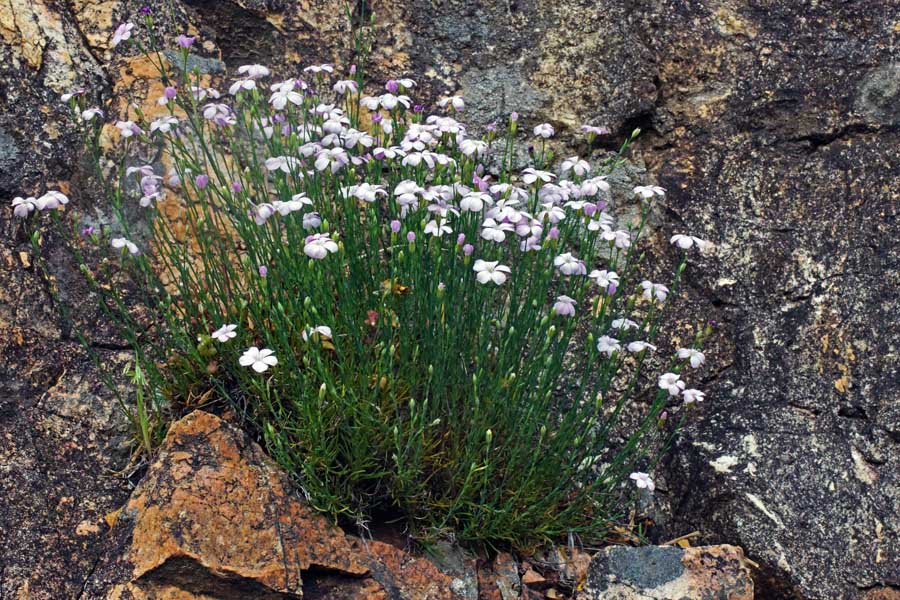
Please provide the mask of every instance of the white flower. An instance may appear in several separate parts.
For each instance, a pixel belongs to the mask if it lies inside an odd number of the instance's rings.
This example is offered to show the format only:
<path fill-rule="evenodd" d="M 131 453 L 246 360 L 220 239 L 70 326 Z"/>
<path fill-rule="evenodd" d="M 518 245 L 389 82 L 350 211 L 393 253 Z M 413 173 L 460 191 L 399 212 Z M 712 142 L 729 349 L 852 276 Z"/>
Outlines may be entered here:
<path fill-rule="evenodd" d="M 613 271 L 601 270 L 592 270 L 588 276 L 596 282 L 598 286 L 607 291 L 607 293 L 614 294 L 619 284 L 619 277 L 617 273 Z"/>
<path fill-rule="evenodd" d="M 493 202 L 493 198 L 489 194 L 481 192 L 470 192 L 465 194 L 460 202 L 460 208 L 465 211 L 474 212 L 479 212 L 483 210 L 485 204 L 489 205 Z"/>
<path fill-rule="evenodd" d="M 286 106 L 288 102 L 296 106 L 300 106 L 303 102 L 303 95 L 296 91 L 296 80 L 290 79 L 282 83 L 276 84 L 272 86 L 273 92 L 270 97 L 269 101 L 276 110 L 283 110 Z"/>
<path fill-rule="evenodd" d="M 54 210 L 68 203 L 68 197 L 58 191 L 50 190 L 35 200 L 35 204 L 38 210 Z"/>
<path fill-rule="evenodd" d="M 72 92 L 65 93 L 60 96 L 60 100 L 64 103 L 68 103 L 72 98 L 79 96 L 84 95 L 86 89 L 82 88 L 78 88 Z"/>
<path fill-rule="evenodd" d="M 498 285 L 502 285 L 506 280 L 511 271 L 509 267 L 502 265 L 497 261 L 487 261 L 476 259 L 473 269 L 477 274 L 477 281 L 482 284 L 492 282 Z"/>
<path fill-rule="evenodd" d="M 331 173 L 337 173 L 339 170 L 350 162 L 349 156 L 343 148 L 334 148 L 320 151 L 316 156 L 315 166 L 316 170 L 321 171 L 330 167 Z"/>
<path fill-rule="evenodd" d="M 271 216 L 275 215 L 276 209 L 275 204 L 267 203 L 262 203 L 247 212 L 254 220 L 256 224 L 261 226 L 265 224 Z"/>
<path fill-rule="evenodd" d="M 417 85 L 415 81 L 409 78 L 402 78 L 395 81 L 403 88 L 410 89 Z"/>
<path fill-rule="evenodd" d="M 380 105 L 385 109 L 390 111 L 396 108 L 398 104 L 403 106 L 408 109 L 411 104 L 411 100 L 408 96 L 402 95 L 397 96 L 387 93 L 379 97 Z"/>
<path fill-rule="evenodd" d="M 691 404 L 705 400 L 705 393 L 699 390 L 695 389 L 685 389 L 682 396 L 683 398 L 684 404 Z"/>
<path fill-rule="evenodd" d="M 281 171 L 288 174 L 293 170 L 299 169 L 301 164 L 298 158 L 290 156 L 278 156 L 268 158 L 263 162 L 267 170 L 271 172 L 276 171 Z"/>
<path fill-rule="evenodd" d="M 554 313 L 559 316 L 574 316 L 575 312 L 576 301 L 570 297 L 565 295 L 562 295 L 557 298 L 553 308 Z"/>
<path fill-rule="evenodd" d="M 543 209 L 537 215 L 537 220 L 541 222 L 549 221 L 551 224 L 555 224 L 565 219 L 566 215 L 565 211 L 561 207 L 553 205 L 554 204 L 548 202 L 542 204 Z"/>
<path fill-rule="evenodd" d="M 347 188 L 346 189 L 346 194 L 368 203 L 372 203 L 376 201 L 378 195 L 387 196 L 387 191 L 385 190 L 383 185 L 374 185 L 364 182 Z"/>
<path fill-rule="evenodd" d="M 514 230 L 514 226 L 509 223 L 497 223 L 493 218 L 489 218 L 484 221 L 482 230 L 480 234 L 482 238 L 499 243 L 505 242 L 506 237 L 505 232 L 512 231 Z"/>
<path fill-rule="evenodd" d="M 122 42 L 130 39 L 135 24 L 128 22 L 119 25 L 115 31 L 112 41 L 112 46 L 115 47 Z"/>
<path fill-rule="evenodd" d="M 586 161 L 577 156 L 572 156 L 562 162 L 560 167 L 562 175 L 572 170 L 577 177 L 584 177 L 590 170 L 590 164 Z"/>
<path fill-rule="evenodd" d="M 340 80 L 334 84 L 333 89 L 336 93 L 340 95 L 344 95 L 348 92 L 355 93 L 359 90 L 356 82 L 352 80 Z"/>
<path fill-rule="evenodd" d="M 309 72 L 317 75 L 323 72 L 328 73 L 333 73 L 334 69 L 332 65 L 328 64 L 322 64 L 320 65 L 314 65 L 308 66 L 303 69 L 304 72 Z"/>
<path fill-rule="evenodd" d="M 608 336 L 601 336 L 597 342 L 597 348 L 599 352 L 604 353 L 610 358 L 615 353 L 621 351 L 621 346 L 618 339 Z"/>
<path fill-rule="evenodd" d="M 463 97 L 458 95 L 454 95 L 449 97 L 443 98 L 438 101 L 438 105 L 442 108 L 446 108 L 449 104 L 455 111 L 463 111 L 465 107 L 465 102 Z"/>
<path fill-rule="evenodd" d="M 442 235 L 452 233 L 452 230 L 443 219 L 435 220 L 433 219 L 427 223 L 424 229 L 424 234 L 430 234 L 434 236 L 441 237 Z"/>
<path fill-rule="evenodd" d="M 26 217 L 37 208 L 37 200 L 33 197 L 24 198 L 20 197 L 15 197 L 12 202 L 14 216 L 18 218 L 24 218 Z"/>
<path fill-rule="evenodd" d="M 360 99 L 360 104 L 368 109 L 372 111 L 378 110 L 380 102 L 380 99 L 377 97 L 367 96 Z"/>
<path fill-rule="evenodd" d="M 534 127 L 533 132 L 535 136 L 538 136 L 546 139 L 551 137 L 555 134 L 555 130 L 550 124 L 546 123 L 542 123 Z"/>
<path fill-rule="evenodd" d="M 659 388 L 667 391 L 672 396 L 678 396 L 685 387 L 685 383 L 680 378 L 678 374 L 672 373 L 666 373 L 659 377 L 658 382 Z"/>
<path fill-rule="evenodd" d="M 637 328 L 639 324 L 634 321 L 626 318 L 620 318 L 614 319 L 611 323 L 611 327 L 614 329 L 618 329 L 626 331 Z"/>
<path fill-rule="evenodd" d="M 103 111 L 98 108 L 89 108 L 82 111 L 81 116 L 82 120 L 88 122 L 99 116 L 99 117 L 103 117 L 104 115 Z"/>
<path fill-rule="evenodd" d="M 584 196 L 594 196 L 601 192 L 608 192 L 611 186 L 606 180 L 606 176 L 598 176 L 584 181 L 581 185 L 581 194 Z"/>
<path fill-rule="evenodd" d="M 304 205 L 311 205 L 312 201 L 302 193 L 294 195 L 290 201 L 272 201 L 271 205 L 275 211 L 282 216 L 286 216 L 292 213 L 302 210 Z"/>
<path fill-rule="evenodd" d="M 122 237 L 111 239 L 111 246 L 116 249 L 127 248 L 129 252 L 133 255 L 140 253 L 138 247 L 132 242 Z"/>
<path fill-rule="evenodd" d="M 694 236 L 679 234 L 677 234 L 671 237 L 670 242 L 671 243 L 681 249 L 687 250 L 696 245 L 701 252 L 705 250 L 710 243 Z"/>
<path fill-rule="evenodd" d="M 229 88 L 229 95 L 237 95 L 241 91 L 245 91 L 249 90 L 256 89 L 257 86 L 255 80 L 251 78 L 243 78 L 235 81 Z"/>
<path fill-rule="evenodd" d="M 250 65 L 243 65 L 237 69 L 237 73 L 251 79 L 257 79 L 269 76 L 271 71 L 265 66 L 258 64 L 252 64 Z"/>
<path fill-rule="evenodd" d="M 655 484 L 651 478 L 647 473 L 639 472 L 634 472 L 630 474 L 629 478 L 634 481 L 637 488 L 646 489 L 651 492 L 655 490 Z"/>
<path fill-rule="evenodd" d="M 623 249 L 630 247 L 631 243 L 631 233 L 626 230 L 619 230 L 613 231 L 609 229 L 605 229 L 601 235 L 602 238 L 612 243 L 617 247 Z"/>
<path fill-rule="evenodd" d="M 302 227 L 306 230 L 313 229 L 320 226 L 322 221 L 320 216 L 318 212 L 310 212 L 303 215 Z"/>
<path fill-rule="evenodd" d="M 142 134 L 143 132 L 133 121 L 117 121 L 115 126 L 120 132 L 121 137 L 126 139 L 136 135 Z"/>
<path fill-rule="evenodd" d="M 632 353 L 638 353 L 647 350 L 655 350 L 658 348 L 656 346 L 646 342 L 642 341 L 632 341 L 627 346 L 628 351 Z"/>
<path fill-rule="evenodd" d="M 304 341 L 306 341 L 314 334 L 330 339 L 332 339 L 332 331 L 330 327 L 325 325 L 322 325 L 311 328 L 302 331 L 301 335 Z"/>
<path fill-rule="evenodd" d="M 634 194 L 640 196 L 644 199 L 648 199 L 657 196 L 661 196 L 665 195 L 666 191 L 664 188 L 657 186 L 636 186 L 633 190 Z"/>
<path fill-rule="evenodd" d="M 691 348 L 679 348 L 677 352 L 678 359 L 689 359 L 690 366 L 695 369 L 698 368 L 705 363 L 705 355 L 699 350 Z"/>
<path fill-rule="evenodd" d="M 239 359 L 239 365 L 246 367 L 250 367 L 255 371 L 259 373 L 265 372 L 270 366 L 274 366 L 278 364 L 278 360 L 274 355 L 274 351 L 268 348 L 260 349 L 254 346 L 245 351 Z"/>
<path fill-rule="evenodd" d="M 150 132 L 158 131 L 165 133 L 169 133 L 173 127 L 178 125 L 179 119 L 173 116 L 163 116 L 151 122 L 150 127 Z"/>
<path fill-rule="evenodd" d="M 585 275 L 587 272 L 586 268 L 583 262 L 575 257 L 570 253 L 565 253 L 554 258 L 554 265 L 559 268 L 560 272 L 566 275 Z"/>
<path fill-rule="evenodd" d="M 224 343 L 237 336 L 236 331 L 237 325 L 233 324 L 226 324 L 210 334 L 213 339 L 215 339 L 221 343 Z"/>
<path fill-rule="evenodd" d="M 319 233 L 308 236 L 305 241 L 304 253 L 311 258 L 318 260 L 324 259 L 330 253 L 336 253 L 338 250 L 338 244 L 326 234 Z"/>
<path fill-rule="evenodd" d="M 650 300 L 656 299 L 657 301 L 662 302 L 666 300 L 669 290 L 665 285 L 661 284 L 653 283 L 647 280 L 641 281 L 641 286 L 644 290 L 642 294 L 645 299 Z"/>
<path fill-rule="evenodd" d="M 342 135 L 344 142 L 344 146 L 347 148 L 353 148 L 361 145 L 364 150 L 373 146 L 375 142 L 375 138 L 368 133 L 351 128 L 345 131 Z"/>
<path fill-rule="evenodd" d="M 552 173 L 539 170 L 530 167 L 523 170 L 522 178 L 523 182 L 530 185 L 540 179 L 541 181 L 546 183 L 551 181 L 556 176 Z"/>
<path fill-rule="evenodd" d="M 459 145 L 460 152 L 466 156 L 472 157 L 473 156 L 478 157 L 484 154 L 488 147 L 488 143 L 481 140 L 465 139 Z"/>

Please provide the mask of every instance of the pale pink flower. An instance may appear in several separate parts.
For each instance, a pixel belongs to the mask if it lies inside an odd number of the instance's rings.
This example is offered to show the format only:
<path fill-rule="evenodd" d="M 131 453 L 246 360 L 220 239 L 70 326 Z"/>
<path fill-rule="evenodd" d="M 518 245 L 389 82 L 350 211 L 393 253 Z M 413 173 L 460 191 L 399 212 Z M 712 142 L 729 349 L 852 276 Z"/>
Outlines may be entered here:
<path fill-rule="evenodd" d="M 652 493 L 655 489 L 655 484 L 651 478 L 647 473 L 639 472 L 634 472 L 630 474 L 629 478 L 634 481 L 636 487 L 640 489 L 646 489 Z"/>
<path fill-rule="evenodd" d="M 575 257 L 570 253 L 565 253 L 558 256 L 554 259 L 554 265 L 565 275 L 586 275 L 587 271 L 583 261 Z"/>
<path fill-rule="evenodd" d="M 679 348 L 677 352 L 678 359 L 689 359 L 690 366 L 695 369 L 698 368 L 705 363 L 705 354 L 698 350 L 691 348 Z"/>
<path fill-rule="evenodd" d="M 116 249 L 127 248 L 128 252 L 133 255 L 137 255 L 139 251 L 138 247 L 132 242 L 123 237 L 111 239 L 111 246 Z"/>
<path fill-rule="evenodd" d="M 685 389 L 682 395 L 684 404 L 693 404 L 705 400 L 705 393 L 699 390 L 695 389 Z"/>
<path fill-rule="evenodd" d="M 685 383 L 681 380 L 679 375 L 674 373 L 668 372 L 659 377 L 658 382 L 659 388 L 667 391 L 670 396 L 678 396 L 685 387 Z"/>
<path fill-rule="evenodd" d="M 615 353 L 621 351 L 621 346 L 619 340 L 610 336 L 601 336 L 597 342 L 597 348 L 599 352 L 604 353 L 610 358 Z"/>
<path fill-rule="evenodd" d="M 133 23 L 127 22 L 119 25 L 115 31 L 112 40 L 112 47 L 116 47 L 122 42 L 131 38 L 134 25 Z"/>
<path fill-rule="evenodd" d="M 634 194 L 639 196 L 644 199 L 649 199 L 655 196 L 663 197 L 667 191 L 663 188 L 658 186 L 654 186 L 636 186 L 633 190 Z"/>
<path fill-rule="evenodd" d="M 452 230 L 443 219 L 434 220 L 434 219 L 427 223 L 424 229 L 424 233 L 432 235 L 437 237 L 441 237 L 445 234 L 452 233 Z"/>
<path fill-rule="evenodd" d="M 254 79 L 259 79 L 270 75 L 270 70 L 265 66 L 258 64 L 252 64 L 248 65 L 243 65 L 237 69 L 237 73 L 244 76 L 245 78 Z"/>
<path fill-rule="evenodd" d="M 570 297 L 565 295 L 562 295 L 557 298 L 552 311 L 559 316 L 574 316 L 575 312 L 576 301 Z"/>
<path fill-rule="evenodd" d="M 221 343 L 224 343 L 236 337 L 237 335 L 236 331 L 237 325 L 233 324 L 225 324 L 210 334 L 213 339 L 215 339 Z"/>
<path fill-rule="evenodd" d="M 547 123 L 543 123 L 536 126 L 533 131 L 534 135 L 546 139 L 552 137 L 555 133 L 554 127 Z"/>
<path fill-rule="evenodd" d="M 308 236 L 305 241 L 304 253 L 311 258 L 318 260 L 324 259 L 330 253 L 336 253 L 339 249 L 337 243 L 326 234 L 322 233 L 319 233 Z"/>
<path fill-rule="evenodd" d="M 710 243 L 694 236 L 679 234 L 677 234 L 671 237 L 670 242 L 674 245 L 683 250 L 687 250 L 696 245 L 701 252 L 705 250 Z"/>
<path fill-rule="evenodd" d="M 659 302 L 663 302 L 666 300 L 669 290 L 665 285 L 651 282 L 647 280 L 645 280 L 640 283 L 643 290 L 642 296 L 648 300 L 655 300 Z"/>

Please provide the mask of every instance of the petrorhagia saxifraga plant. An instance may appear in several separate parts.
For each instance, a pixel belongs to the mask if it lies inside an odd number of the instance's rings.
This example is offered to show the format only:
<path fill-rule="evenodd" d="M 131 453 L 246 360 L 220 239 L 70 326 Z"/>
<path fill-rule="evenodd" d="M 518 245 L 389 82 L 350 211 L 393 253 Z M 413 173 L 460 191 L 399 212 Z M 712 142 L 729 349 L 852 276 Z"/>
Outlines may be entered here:
<path fill-rule="evenodd" d="M 134 347 L 143 414 L 131 417 L 143 425 L 142 444 L 153 446 L 152 425 L 170 406 L 202 398 L 226 399 L 254 424 L 270 453 L 295 475 L 313 505 L 334 517 L 366 518 L 374 510 L 400 510 L 418 536 L 451 533 L 460 539 L 525 546 L 569 534 L 595 539 L 623 509 L 626 483 L 653 491 L 650 472 L 669 438 L 657 424 L 672 410 L 683 420 L 687 409 L 705 396 L 681 379 L 685 368 L 702 368 L 704 328 L 690 345 L 665 358 L 653 390 L 644 389 L 660 318 L 678 284 L 690 250 L 708 244 L 688 234 L 671 237 L 684 256 L 667 285 L 640 279 L 638 243 L 653 203 L 666 193 L 654 185 L 633 188 L 641 211 L 635 222 L 622 225 L 606 209 L 611 189 L 606 177 L 622 153 L 597 166 L 575 156 L 562 161 L 557 172 L 547 170 L 552 158 L 543 143 L 555 133 L 549 123 L 535 126 L 534 166 L 512 172 L 518 116 L 513 114 L 503 132 L 489 128 L 484 139 L 472 137 L 459 119 L 465 100 L 457 95 L 439 102 L 442 114 L 428 115 L 408 97 L 417 84 L 411 79 L 389 80 L 380 94 L 364 95 L 361 69 L 340 80 L 331 65 L 309 66 L 299 76 L 272 84 L 268 67 L 245 65 L 223 95 L 186 67 L 193 38 L 179 36 L 181 64 L 174 67 L 128 23 L 117 30 L 114 41 L 137 43 L 160 70 L 167 113 L 149 122 L 115 122 L 123 148 L 116 167 L 105 166 L 97 143 L 103 111 L 85 106 L 83 94 L 66 95 L 102 174 L 119 224 L 81 232 L 115 254 L 152 311 L 136 314 L 119 285 L 95 285 L 103 305 Z M 21 217 L 68 202 L 58 191 L 14 200 L 15 214 Z M 148 240 L 133 236 L 124 208 L 140 206 L 153 221 Z M 134 162 L 148 148 L 164 152 L 156 165 Z M 182 211 L 177 225 L 164 206 Z M 102 274 L 82 266 L 94 284 Z M 630 415 L 627 432 L 620 432 L 623 413 Z M 585 126 L 589 139 L 600 130 Z M 649 402 L 632 401 L 641 392 Z"/>

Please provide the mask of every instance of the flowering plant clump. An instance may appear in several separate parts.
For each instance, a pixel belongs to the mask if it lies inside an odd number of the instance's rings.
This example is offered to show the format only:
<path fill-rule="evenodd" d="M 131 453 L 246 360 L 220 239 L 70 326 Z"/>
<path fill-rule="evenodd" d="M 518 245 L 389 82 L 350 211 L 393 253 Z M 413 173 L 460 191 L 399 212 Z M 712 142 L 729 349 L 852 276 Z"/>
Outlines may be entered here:
<path fill-rule="evenodd" d="M 138 44 L 158 67 L 166 88 L 159 102 L 168 113 L 148 122 L 116 121 L 123 157 L 114 168 L 98 164 L 119 224 L 90 231 L 87 237 L 115 254 L 152 311 L 136 312 L 123 286 L 97 284 L 100 274 L 81 266 L 135 348 L 142 422 L 158 418 L 169 406 L 223 398 L 254 424 L 270 453 L 296 476 L 313 505 L 328 514 L 362 519 L 384 509 L 402 512 L 417 535 L 452 534 L 460 539 L 528 545 L 563 535 L 600 536 L 621 507 L 627 489 L 655 489 L 649 474 L 661 445 L 659 423 L 679 395 L 685 408 L 703 400 L 703 391 L 686 388 L 682 370 L 702 367 L 701 332 L 693 344 L 661 359 L 668 372 L 652 374 L 647 403 L 635 405 L 649 356 L 663 353 L 654 343 L 661 314 L 678 285 L 689 250 L 707 243 L 686 234 L 671 238 L 684 257 L 666 285 L 640 278 L 641 251 L 636 249 L 651 207 L 666 192 L 658 187 L 635 187 L 640 218 L 622 225 L 606 210 L 612 197 L 606 175 L 618 157 L 596 166 L 574 155 L 554 171 L 544 142 L 556 133 L 548 123 L 535 126 L 534 166 L 512 171 L 518 115 L 500 133 L 490 127 L 484 140 L 474 136 L 460 119 L 466 101 L 458 95 L 441 100 L 438 113 L 429 115 L 410 98 L 417 84 L 411 79 L 389 80 L 379 92 L 366 94 L 361 68 L 342 79 L 331 65 L 310 66 L 292 78 L 277 81 L 265 65 L 243 65 L 223 94 L 186 67 L 193 38 L 178 37 L 182 65 L 169 65 L 158 50 L 143 45 L 140 31 L 127 23 L 116 30 L 115 41 Z M 76 93 L 66 97 L 96 157 L 104 113 Z M 40 198 L 15 199 L 14 210 L 19 217 L 66 204 L 66 196 L 51 191 Z M 124 209 L 145 211 L 152 223 L 149 239 L 134 232 Z M 609 443 L 622 413 L 641 414 L 617 445 Z M 162 151 L 158 162 L 138 160 Z M 586 126 L 589 138 L 605 130 Z"/>

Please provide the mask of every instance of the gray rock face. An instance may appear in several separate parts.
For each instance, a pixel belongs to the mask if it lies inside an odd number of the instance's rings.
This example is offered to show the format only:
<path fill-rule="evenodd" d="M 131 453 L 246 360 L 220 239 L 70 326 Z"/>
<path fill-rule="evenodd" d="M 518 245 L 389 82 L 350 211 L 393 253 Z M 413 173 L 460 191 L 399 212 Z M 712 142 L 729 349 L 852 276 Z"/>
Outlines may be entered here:
<path fill-rule="evenodd" d="M 373 76 L 414 75 L 423 101 L 460 90 L 469 96 L 473 119 L 483 125 L 513 109 L 523 114 L 523 130 L 544 119 L 554 124 L 564 145 L 583 122 L 608 126 L 615 134 L 603 143 L 612 148 L 635 126 L 645 131 L 630 158 L 647 166 L 647 177 L 670 190 L 655 249 L 670 261 L 675 259 L 665 242 L 672 233 L 690 232 L 718 243 L 717 256 L 694 261 L 670 328 L 714 318 L 718 331 L 709 346 L 705 404 L 658 475 L 667 485 L 656 495 L 669 505 L 667 536 L 700 529 L 704 542 L 740 544 L 760 568 L 755 574 L 761 598 L 856 598 L 869 588 L 900 586 L 900 377 L 898 373 L 900 257 L 900 124 L 898 56 L 900 15 L 893 0 L 799 2 L 784 0 L 659 0 L 432 2 L 377 4 Z M 89 3 L 71 2 L 72 9 L 14 0 L 11 5 L 34 16 L 29 20 L 8 20 L 0 4 L 0 128 L 0 198 L 4 207 L 15 192 L 40 192 L 47 181 L 77 175 L 73 138 L 64 133 L 56 99 L 61 91 L 85 82 L 102 91 L 112 76 L 102 71 L 114 62 L 101 19 L 87 19 Z M 298 62 L 350 62 L 341 2 L 165 0 L 153 4 L 169 35 L 190 22 L 219 50 L 204 51 L 210 69 L 259 60 L 294 75 Z M 31 322 L 29 349 L 60 344 L 40 282 L 22 275 L 15 253 L 28 247 L 10 223 L 10 209 L 3 208 L 5 264 L 0 289 L 28 286 L 33 300 L 3 317 L 3 354 L 16 362 L 2 375 L 13 380 L 43 358 L 10 342 L 17 321 Z M 39 429 L 30 408 L 54 379 L 37 377 L 18 413 L 10 408 L 21 387 L 5 389 L 5 431 L 31 436 Z M 17 535 L 4 556 L 3 587 L 18 590 L 36 547 Z M 100 479 L 81 479 L 80 498 L 113 497 Z M 111 24 L 127 17 L 134 4 L 110 2 Z M 22 465 L 29 453 L 15 445 L 3 458 Z M 75 412 L 71 423 L 90 428 L 90 412 Z M 85 208 L 93 201 L 74 190 L 75 203 Z M 53 530 L 58 524 L 48 518 L 32 526 Z M 587 154 L 584 145 L 574 141 L 568 149 Z M 16 158 L 12 176 L 2 166 Z M 47 587 L 37 598 L 65 588 Z"/>

